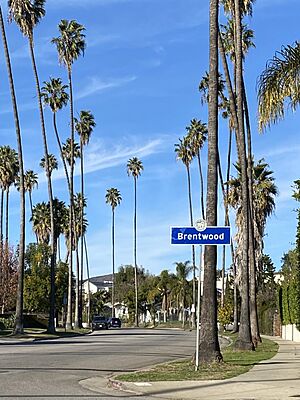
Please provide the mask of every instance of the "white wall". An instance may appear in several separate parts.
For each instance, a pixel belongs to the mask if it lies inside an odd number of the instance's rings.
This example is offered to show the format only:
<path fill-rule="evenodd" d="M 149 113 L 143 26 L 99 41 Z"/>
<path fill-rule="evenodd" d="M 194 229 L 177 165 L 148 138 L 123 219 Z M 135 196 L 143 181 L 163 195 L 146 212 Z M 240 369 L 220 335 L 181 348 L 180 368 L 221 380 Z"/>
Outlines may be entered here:
<path fill-rule="evenodd" d="M 298 329 L 297 329 L 295 325 L 283 325 L 282 328 L 282 338 L 286 340 L 292 340 L 290 341 L 300 342 L 300 333 Z"/>

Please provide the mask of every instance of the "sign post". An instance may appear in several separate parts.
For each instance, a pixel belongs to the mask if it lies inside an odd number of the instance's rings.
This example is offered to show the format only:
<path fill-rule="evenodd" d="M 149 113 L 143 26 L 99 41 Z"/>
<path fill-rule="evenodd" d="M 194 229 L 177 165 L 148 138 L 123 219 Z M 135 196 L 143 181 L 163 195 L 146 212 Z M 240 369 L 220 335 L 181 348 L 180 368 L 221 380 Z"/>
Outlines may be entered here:
<path fill-rule="evenodd" d="M 204 257 L 205 245 L 230 245 L 231 237 L 230 227 L 206 226 L 206 220 L 197 220 L 194 227 L 171 227 L 171 244 L 193 245 L 197 244 L 201 245 L 200 256 L 200 264 L 198 280 L 197 312 L 196 337 L 196 350 L 195 371 L 197 371 L 199 367 L 199 355 L 200 333 L 200 310 L 201 288 L 201 271 L 204 271 Z"/>

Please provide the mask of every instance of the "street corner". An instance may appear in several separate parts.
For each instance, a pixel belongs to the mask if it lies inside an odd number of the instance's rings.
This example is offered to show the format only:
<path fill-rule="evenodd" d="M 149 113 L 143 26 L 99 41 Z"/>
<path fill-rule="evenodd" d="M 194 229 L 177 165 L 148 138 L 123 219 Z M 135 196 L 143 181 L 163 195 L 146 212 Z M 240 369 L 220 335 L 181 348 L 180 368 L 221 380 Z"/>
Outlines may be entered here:
<path fill-rule="evenodd" d="M 79 381 L 79 383 L 83 388 L 110 396 L 117 391 L 119 391 L 121 397 L 123 392 L 125 398 L 126 393 L 129 394 L 140 395 L 144 393 L 136 391 L 131 389 L 128 385 L 120 381 L 113 379 L 113 377 L 92 377 Z"/>
<path fill-rule="evenodd" d="M 142 385 L 144 384 L 148 386 L 153 386 L 149 383 L 137 382 L 123 382 L 118 380 L 113 377 L 110 377 L 107 384 L 111 389 L 136 395 L 141 395 L 145 392 L 141 389 L 146 386 Z M 141 388 L 140 389 L 140 390 L 137 389 Z"/>

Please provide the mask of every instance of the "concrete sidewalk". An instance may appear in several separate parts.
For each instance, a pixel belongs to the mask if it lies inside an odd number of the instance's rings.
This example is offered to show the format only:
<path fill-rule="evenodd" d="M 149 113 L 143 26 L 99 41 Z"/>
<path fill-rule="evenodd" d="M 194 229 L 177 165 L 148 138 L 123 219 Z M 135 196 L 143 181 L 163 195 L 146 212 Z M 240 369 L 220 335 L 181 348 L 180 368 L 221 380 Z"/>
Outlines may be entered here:
<path fill-rule="evenodd" d="M 280 338 L 268 337 L 268 338 L 276 341 L 279 345 L 279 350 L 276 356 L 271 359 L 262 362 L 252 368 L 252 370 L 237 377 L 226 380 L 210 381 L 180 381 L 166 382 L 140 383 L 129 383 L 121 384 L 122 390 L 126 390 L 143 395 L 169 399 L 201 399 L 210 400 L 214 399 L 219 400 L 242 400 L 246 399 L 259 400 L 281 400 L 293 398 L 300 398 L 300 343 L 286 341 Z M 113 386 L 117 387 L 119 382 L 112 382 Z"/>

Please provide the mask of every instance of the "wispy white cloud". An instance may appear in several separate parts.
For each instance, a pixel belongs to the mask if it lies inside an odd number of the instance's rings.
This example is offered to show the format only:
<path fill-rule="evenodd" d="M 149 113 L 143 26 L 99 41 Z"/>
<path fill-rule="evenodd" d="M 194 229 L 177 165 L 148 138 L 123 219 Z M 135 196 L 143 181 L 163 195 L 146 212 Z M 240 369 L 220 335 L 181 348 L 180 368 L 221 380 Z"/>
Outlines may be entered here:
<path fill-rule="evenodd" d="M 88 147 L 85 154 L 85 175 L 91 173 L 105 169 L 115 167 L 123 164 L 127 162 L 128 158 L 135 156 L 143 158 L 158 152 L 162 144 L 162 139 L 154 139 L 144 144 L 125 145 L 121 144 L 113 147 L 106 146 L 100 141 L 95 142 Z M 57 180 L 64 179 L 65 176 L 63 168 L 61 168 L 53 172 L 52 180 Z M 39 175 L 39 184 L 46 181 L 45 175 L 42 171 Z M 74 176 L 80 175 L 80 167 L 78 162 L 75 167 Z"/>
<path fill-rule="evenodd" d="M 109 43 L 117 41 L 121 39 L 119 35 L 112 34 L 102 35 L 98 33 L 87 38 L 87 46 L 88 48 L 97 46 L 98 45 Z"/>
<path fill-rule="evenodd" d="M 268 151 L 264 151 L 262 158 L 263 157 L 267 158 L 266 159 L 270 157 L 274 157 L 279 156 L 286 155 L 290 153 L 296 153 L 300 154 L 300 146 L 298 145 L 293 144 L 289 146 L 278 147 L 271 149 Z"/>
<path fill-rule="evenodd" d="M 37 104 L 36 102 L 33 102 L 29 103 L 24 103 L 26 104 L 20 103 L 22 104 L 18 105 L 18 111 L 21 112 L 30 111 L 37 108 Z M 0 115 L 3 114 L 8 114 L 12 113 L 13 109 L 11 103 L 7 103 L 6 105 L 1 107 L 0 110 Z"/>
<path fill-rule="evenodd" d="M 104 80 L 97 77 L 92 77 L 86 87 L 84 88 L 77 94 L 76 99 L 81 99 L 90 96 L 94 94 L 108 89 L 120 87 L 130 83 L 138 79 L 134 76 L 130 76 L 132 77 L 128 77 L 111 79 Z"/>
<path fill-rule="evenodd" d="M 58 58 L 57 58 L 55 46 L 51 45 L 51 37 L 45 36 L 39 38 L 35 45 L 35 53 L 39 63 L 50 64 L 58 64 Z M 11 57 L 17 61 L 27 58 L 30 63 L 30 53 L 28 43 L 27 43 L 22 46 L 13 50 L 11 53 Z"/>

